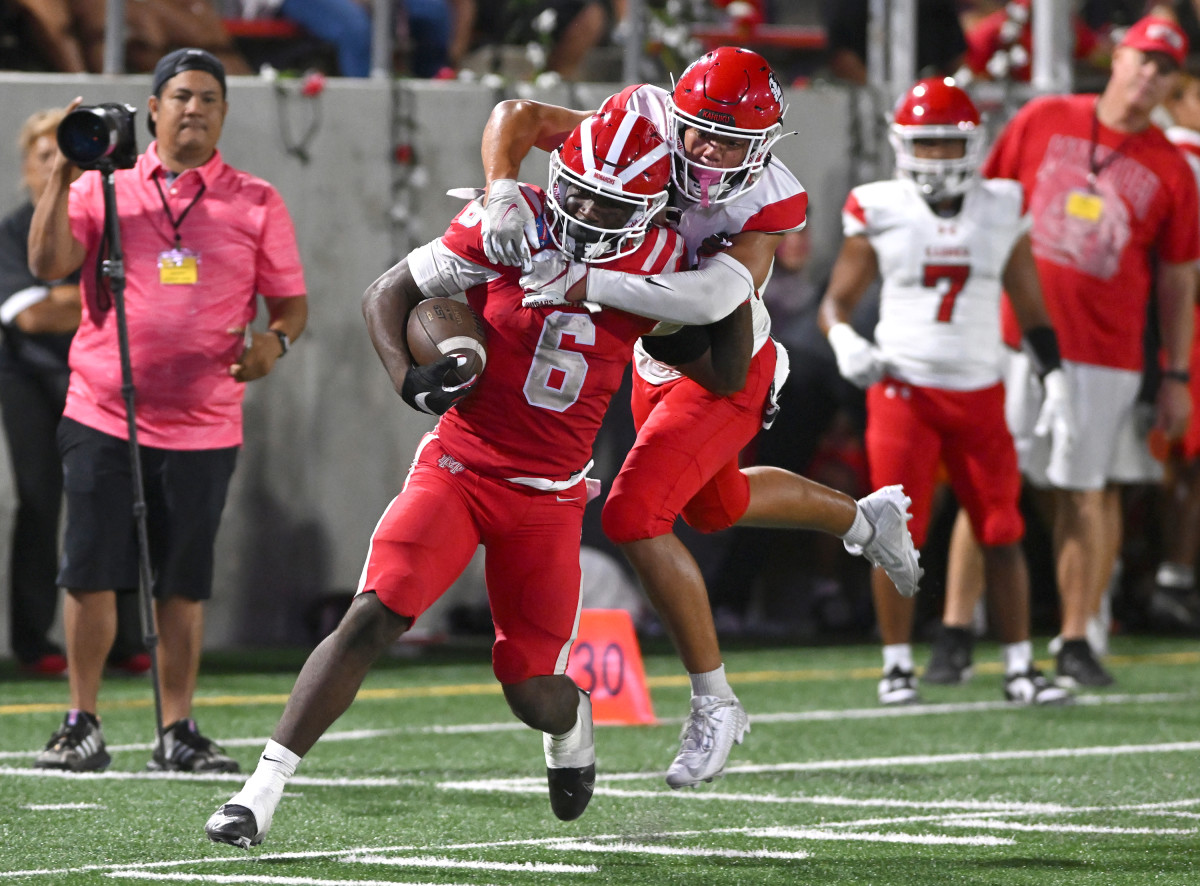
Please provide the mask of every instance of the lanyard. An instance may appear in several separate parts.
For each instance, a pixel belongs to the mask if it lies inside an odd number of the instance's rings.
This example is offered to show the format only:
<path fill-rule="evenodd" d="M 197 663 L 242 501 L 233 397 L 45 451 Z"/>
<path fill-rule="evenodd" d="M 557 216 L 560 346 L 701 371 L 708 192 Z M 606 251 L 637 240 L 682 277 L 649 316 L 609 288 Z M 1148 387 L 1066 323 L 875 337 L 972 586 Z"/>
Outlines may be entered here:
<path fill-rule="evenodd" d="M 1099 142 L 1098 99 L 1093 109 L 1091 135 L 1089 154 L 1089 167 L 1088 182 L 1093 191 L 1100 175 L 1109 165 L 1117 159 L 1121 151 L 1137 133 L 1130 133 L 1104 158 L 1103 162 L 1096 162 L 1096 152 Z"/>
<path fill-rule="evenodd" d="M 173 228 L 175 247 L 179 248 L 181 244 L 180 227 L 188 214 L 204 194 L 206 190 L 206 185 L 202 178 L 200 188 L 194 197 L 176 220 L 168 205 L 162 188 L 157 176 L 152 177 L 158 191 L 165 212 Z"/>

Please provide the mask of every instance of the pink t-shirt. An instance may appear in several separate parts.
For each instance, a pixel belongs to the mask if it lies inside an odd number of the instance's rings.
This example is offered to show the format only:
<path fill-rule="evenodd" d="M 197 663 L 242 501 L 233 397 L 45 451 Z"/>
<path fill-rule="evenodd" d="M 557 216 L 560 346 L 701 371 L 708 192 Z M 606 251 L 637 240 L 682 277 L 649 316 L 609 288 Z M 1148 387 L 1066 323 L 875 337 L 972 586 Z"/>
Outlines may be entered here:
<path fill-rule="evenodd" d="M 203 166 L 185 171 L 169 184 L 153 142 L 132 169 L 115 172 L 115 188 L 126 274 L 125 300 L 139 442 L 151 447 L 193 450 L 241 445 L 243 383 L 234 380 L 227 372 L 243 351 L 243 337 L 228 331 L 248 324 L 256 314 L 256 294 L 275 297 L 304 295 L 306 290 L 293 225 L 282 198 L 270 184 L 224 163 L 218 152 Z M 82 319 L 70 351 L 71 376 L 65 415 L 96 430 L 124 439 L 129 435 L 123 397 L 116 316 L 105 279 L 98 292 L 95 268 L 104 233 L 104 198 L 101 174 L 87 171 L 72 186 L 68 205 L 72 233 L 88 249 L 82 271 Z M 178 222 L 179 248 L 196 256 L 196 283 L 164 283 L 160 278 L 160 256 L 177 246 L 171 216 Z"/>
<path fill-rule="evenodd" d="M 1122 133 L 1094 122 L 1095 95 L 1038 97 L 1024 106 L 1002 132 L 984 166 L 985 176 L 1018 180 L 1024 186 L 1028 210 L 1032 217 L 1031 241 L 1046 302 L 1064 358 L 1089 364 L 1139 371 L 1143 365 L 1143 330 L 1152 281 L 1152 258 L 1175 264 L 1200 259 L 1200 200 L 1195 179 L 1181 153 L 1153 126 L 1137 134 Z M 1006 342 L 1019 342 L 1019 331 L 1006 300 L 1004 313 Z"/>

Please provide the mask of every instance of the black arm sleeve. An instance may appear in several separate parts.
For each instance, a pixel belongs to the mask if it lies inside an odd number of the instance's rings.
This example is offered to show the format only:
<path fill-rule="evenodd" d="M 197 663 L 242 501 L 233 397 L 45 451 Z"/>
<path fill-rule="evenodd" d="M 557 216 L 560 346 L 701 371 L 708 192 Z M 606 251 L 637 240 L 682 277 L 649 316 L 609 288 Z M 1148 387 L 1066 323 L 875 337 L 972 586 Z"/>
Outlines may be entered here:
<path fill-rule="evenodd" d="M 1050 326 L 1038 326 L 1026 330 L 1024 338 L 1033 354 L 1034 367 L 1039 377 L 1043 377 L 1051 371 L 1060 368 L 1061 362 L 1056 334 Z"/>
<path fill-rule="evenodd" d="M 686 326 L 678 331 L 669 335 L 658 336 L 648 335 L 642 337 L 641 342 L 647 353 L 656 360 L 671 365 L 680 365 L 698 359 L 710 348 L 710 336 L 706 326 Z"/>

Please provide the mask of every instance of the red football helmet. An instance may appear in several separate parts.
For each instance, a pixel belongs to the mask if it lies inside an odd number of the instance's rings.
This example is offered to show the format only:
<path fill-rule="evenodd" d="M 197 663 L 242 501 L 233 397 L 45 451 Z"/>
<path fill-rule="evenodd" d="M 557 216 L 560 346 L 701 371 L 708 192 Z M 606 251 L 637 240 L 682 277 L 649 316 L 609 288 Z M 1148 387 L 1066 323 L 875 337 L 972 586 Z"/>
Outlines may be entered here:
<path fill-rule="evenodd" d="M 625 109 L 614 109 L 591 117 L 581 123 L 551 156 L 546 215 L 551 239 L 557 248 L 574 259 L 593 263 L 608 262 L 637 250 L 652 219 L 666 204 L 671 171 L 668 145 L 650 120 Z"/>
<path fill-rule="evenodd" d="M 928 200 L 939 200 L 960 195 L 968 189 L 980 165 L 984 134 L 979 112 L 967 93 L 950 78 L 934 77 L 919 81 L 904 94 L 896 105 L 889 137 L 895 153 L 898 175 L 913 180 Z M 962 158 L 946 159 L 918 158 L 913 149 L 914 141 L 921 139 L 960 139 L 964 141 L 964 152 Z"/>
<path fill-rule="evenodd" d="M 760 179 L 772 146 L 782 135 L 783 91 L 765 58 L 752 51 L 735 47 L 721 47 L 693 62 L 681 76 L 666 104 L 672 151 L 674 181 L 680 192 L 703 205 L 726 202 L 754 187 Z M 749 144 L 741 164 L 728 168 L 711 166 L 689 159 L 684 149 L 684 131 L 690 128 L 712 138 L 745 140 Z"/>

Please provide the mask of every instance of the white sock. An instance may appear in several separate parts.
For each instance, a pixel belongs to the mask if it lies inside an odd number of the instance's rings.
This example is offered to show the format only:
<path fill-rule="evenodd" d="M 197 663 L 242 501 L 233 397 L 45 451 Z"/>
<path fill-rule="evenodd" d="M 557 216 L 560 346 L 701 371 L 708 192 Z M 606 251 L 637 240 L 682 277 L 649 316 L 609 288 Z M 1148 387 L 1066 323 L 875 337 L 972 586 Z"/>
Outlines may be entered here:
<path fill-rule="evenodd" d="M 909 672 L 914 671 L 911 643 L 901 643 L 899 644 L 886 645 L 882 648 L 883 656 L 883 669 L 885 674 L 897 667 L 902 671 Z"/>
<path fill-rule="evenodd" d="M 845 534 L 841 536 L 845 544 L 860 547 L 870 542 L 874 535 L 874 528 L 863 512 L 861 507 L 856 505 L 856 514 L 852 524 Z"/>
<path fill-rule="evenodd" d="M 689 673 L 693 697 L 700 696 L 713 696 L 723 699 L 733 699 L 737 697 L 726 679 L 724 664 L 709 672 L 699 673 Z"/>
<path fill-rule="evenodd" d="M 281 799 L 286 782 L 294 773 L 301 760 L 299 756 L 275 741 L 269 740 L 266 745 L 255 770 L 241 790 L 229 800 L 228 804 L 246 806 L 254 813 L 259 831 L 264 833 L 269 828 L 273 814 Z"/>
<path fill-rule="evenodd" d="M 1033 666 L 1033 653 L 1031 640 L 1001 645 L 1004 658 L 1006 676 L 1027 673 Z"/>

